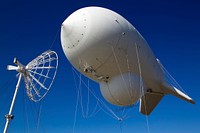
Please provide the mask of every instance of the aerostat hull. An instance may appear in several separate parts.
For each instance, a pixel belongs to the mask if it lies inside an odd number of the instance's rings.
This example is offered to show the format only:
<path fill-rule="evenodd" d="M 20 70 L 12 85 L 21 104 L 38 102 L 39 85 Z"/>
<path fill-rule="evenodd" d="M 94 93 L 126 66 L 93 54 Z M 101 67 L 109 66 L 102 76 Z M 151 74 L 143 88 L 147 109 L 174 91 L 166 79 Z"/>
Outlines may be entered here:
<path fill-rule="evenodd" d="M 152 51 L 145 40 L 133 25 L 132 25 L 124 18 L 111 10 L 99 7 L 87 7 L 78 10 L 71 14 L 63 23 L 61 29 L 61 40 L 63 51 L 70 62 L 76 69 L 89 78 L 99 83 L 102 94 L 107 101 L 118 106 L 126 106 L 131 105 L 143 97 L 144 97 L 147 92 L 155 92 L 163 95 L 167 92 L 162 85 L 165 81 L 163 72 Z"/>

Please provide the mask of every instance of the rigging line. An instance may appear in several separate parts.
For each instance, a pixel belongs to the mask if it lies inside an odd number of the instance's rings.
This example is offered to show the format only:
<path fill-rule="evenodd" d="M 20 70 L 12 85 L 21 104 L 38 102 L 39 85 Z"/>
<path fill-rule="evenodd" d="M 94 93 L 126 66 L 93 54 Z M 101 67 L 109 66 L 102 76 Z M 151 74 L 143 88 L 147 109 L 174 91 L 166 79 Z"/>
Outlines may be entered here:
<path fill-rule="evenodd" d="M 124 106 L 122 113 L 121 114 L 123 119 L 125 111 L 125 107 Z"/>
<path fill-rule="evenodd" d="M 39 112 L 38 111 L 38 106 L 37 108 L 35 104 L 33 104 L 34 109 L 35 113 L 34 116 L 35 126 L 34 124 L 35 133 L 36 133 L 37 128 L 38 116 Z"/>
<path fill-rule="evenodd" d="M 22 101 L 23 105 L 22 103 L 23 107 L 23 119 L 24 117 L 23 122 L 24 122 L 23 125 L 24 129 L 24 133 L 26 133 L 26 126 L 27 128 L 26 123 L 26 114 L 25 105 L 26 107 L 25 102 L 25 95 L 23 90 L 23 96 Z"/>
<path fill-rule="evenodd" d="M 115 117 L 118 119 L 120 119 L 113 111 L 113 110 L 108 107 L 102 100 L 99 100 L 99 99 L 91 89 L 89 88 L 90 93 L 103 105 L 104 105 L 107 110 Z M 85 86 L 87 87 L 86 83 L 83 81 L 82 81 Z M 75 72 L 78 77 L 78 74 L 75 70 Z"/>
<path fill-rule="evenodd" d="M 31 115 L 35 124 L 36 122 L 37 124 L 36 112 L 38 115 L 38 112 L 35 104 L 37 103 L 29 101 L 30 104 L 29 104 L 32 111 L 29 111 L 33 114 Z M 36 124 L 35 127 L 36 129 Z"/>
<path fill-rule="evenodd" d="M 77 83 L 75 77 L 75 71 L 72 66 L 72 72 L 75 84 L 75 86 L 78 92 L 78 88 Z"/>
<path fill-rule="evenodd" d="M 92 113 L 89 115 L 89 109 L 88 110 L 87 116 L 88 118 L 91 117 L 96 114 L 100 110 L 96 111 L 97 110 L 97 106 L 98 106 L 98 100 L 97 100 L 96 105 Z M 78 86 L 77 86 L 76 78 L 75 78 L 75 71 L 74 68 L 72 67 L 73 78 L 74 78 L 75 86 L 78 92 L 80 92 L 78 91 Z M 89 88 L 89 80 L 88 80 L 88 88 Z M 89 89 L 87 89 L 88 90 L 88 93 L 89 93 Z M 88 104 L 88 108 L 89 108 L 89 104 Z M 89 94 L 88 94 L 89 95 Z"/>
<path fill-rule="evenodd" d="M 117 120 L 121 119 L 113 112 L 113 110 L 108 107 L 103 101 L 98 99 L 103 106 L 116 118 Z"/>
<path fill-rule="evenodd" d="M 112 118 L 117 120 L 121 119 L 119 117 L 115 117 L 113 116 L 108 112 L 99 105 L 98 105 L 101 110 L 106 114 Z"/>
<path fill-rule="evenodd" d="M 36 129 L 36 133 L 38 133 L 39 129 L 40 119 L 42 108 L 42 104 L 39 105 L 39 110 L 37 120 Z"/>
<path fill-rule="evenodd" d="M 23 98 L 24 100 L 23 100 L 23 105 L 24 105 L 24 115 L 25 115 L 24 121 L 25 121 L 24 123 L 27 123 L 25 124 L 25 127 L 24 127 L 25 129 L 24 129 L 24 133 L 26 132 L 26 129 L 27 129 L 27 131 L 29 133 L 29 120 L 28 119 L 27 101 L 26 102 L 25 91 L 23 91 Z M 27 128 L 26 128 L 27 127 Z"/>
<path fill-rule="evenodd" d="M 40 132 L 39 131 L 39 126 L 40 128 L 43 132 L 44 133 L 46 132 L 42 122 L 41 116 L 42 110 L 43 105 L 42 100 L 36 103 L 39 103 L 39 106 L 37 110 L 39 109 L 40 110 L 35 113 L 39 114 L 37 116 L 37 125 L 36 123 L 37 128 L 37 132 L 36 133 Z M 36 104 L 35 107 L 36 109 Z M 30 100 L 30 102 L 31 102 L 31 101 Z M 35 121 L 36 121 L 36 120 L 35 119 Z"/>
<path fill-rule="evenodd" d="M 131 113 L 130 115 L 131 110 L 133 112 L 135 109 L 137 103 L 136 103 L 134 104 L 133 104 L 127 107 L 124 107 L 123 110 L 122 116 L 123 120 L 130 118 L 130 117 L 134 115 Z M 132 115 L 131 116 L 131 114 L 132 114 Z"/>
<path fill-rule="evenodd" d="M 136 53 L 138 64 L 139 71 L 140 77 L 140 86 L 142 93 L 141 98 L 141 100 L 143 95 L 144 97 L 144 104 L 145 112 L 147 115 L 146 101 L 144 94 L 144 88 L 142 82 L 142 74 L 140 61 L 138 49 L 138 46 L 135 42 L 136 49 Z M 150 133 L 150 129 L 148 117 L 146 114 L 146 121 L 147 125 L 148 133 Z"/>
<path fill-rule="evenodd" d="M 124 118 L 123 118 L 124 120 L 129 119 L 131 117 L 134 116 L 133 112 L 136 106 L 136 105 L 133 106 L 126 112 L 126 114 L 124 115 Z M 131 115 L 130 112 L 131 112 Z M 131 112 L 132 111 L 132 112 Z M 128 115 L 129 114 L 129 115 Z"/>
<path fill-rule="evenodd" d="M 138 49 L 138 45 L 135 43 L 136 50 L 136 54 L 138 65 L 139 74 L 140 78 L 140 98 L 144 95 L 144 91 L 142 85 L 143 87 L 142 82 L 142 77 L 141 66 L 140 62 Z"/>
<path fill-rule="evenodd" d="M 77 117 L 78 104 L 79 102 L 78 103 L 79 99 L 79 90 L 77 93 L 77 97 L 75 110 L 74 117 L 73 129 L 73 133 L 75 133 L 75 130 Z"/>
<path fill-rule="evenodd" d="M 83 119 L 84 118 L 86 117 L 85 114 L 83 106 L 83 102 L 82 89 L 81 85 L 82 83 L 82 75 L 80 73 L 79 80 L 79 89 L 78 89 L 80 93 L 79 97 L 80 95 L 80 102 Z"/>
<path fill-rule="evenodd" d="M 40 130 L 42 128 L 43 133 L 46 133 L 45 129 L 43 125 L 41 117 L 42 109 L 42 101 L 40 101 L 39 112 L 40 110 L 39 115 L 39 120 L 38 118 L 39 122 L 37 125 L 38 125 L 38 131 L 40 126 Z M 37 133 L 38 133 L 38 132 L 37 131 Z"/>
<path fill-rule="evenodd" d="M 82 111 L 82 116 L 85 118 L 87 118 L 86 113 L 87 113 L 87 109 L 86 112 L 84 112 L 83 103 L 82 90 L 81 85 L 82 81 L 89 92 L 90 92 L 90 89 L 88 85 L 87 86 L 84 80 L 83 80 L 81 75 L 80 73 L 79 80 L 80 80 L 79 83 L 79 88 L 80 94 L 79 92 L 80 96 L 79 94 L 80 98 L 80 102 Z M 99 101 L 99 98 L 98 99 Z M 105 106 L 105 105 L 104 104 L 104 106 Z"/>
<path fill-rule="evenodd" d="M 96 71 L 102 67 L 103 65 L 107 63 L 112 56 L 112 52 L 106 59 L 103 63 L 102 61 L 99 66 L 97 66 L 96 70 L 95 68 Z M 119 45 L 119 41 L 121 40 L 122 36 L 122 34 L 120 34 L 120 35 L 117 41 L 116 42 L 116 46 L 115 44 L 114 49 Z"/>
<path fill-rule="evenodd" d="M 167 75 L 165 76 L 169 76 L 167 77 L 171 79 L 168 79 L 172 81 L 170 82 L 173 82 L 173 83 L 169 83 L 172 85 L 173 85 L 174 82 L 175 85 L 177 85 L 177 87 L 179 87 L 187 96 L 187 94 L 181 86 L 175 79 L 174 77 L 173 79 L 173 77 L 161 63 L 159 63 L 164 71 Z"/>
<path fill-rule="evenodd" d="M 36 124 L 35 127 L 35 132 L 38 133 L 36 131 L 39 124 L 38 121 L 39 119 L 39 121 L 41 124 L 40 124 L 42 128 L 43 132 L 45 132 L 45 130 L 42 124 L 42 121 L 41 122 L 40 118 L 42 107 L 42 101 L 39 101 L 41 102 L 37 102 L 39 103 L 39 108 L 37 104 L 37 107 L 35 102 L 31 102 L 31 107 L 33 111 L 34 109 L 34 112 L 32 112 L 32 115 Z"/>
<path fill-rule="evenodd" d="M 124 121 L 119 121 L 120 131 L 120 133 L 122 133 L 123 132 L 122 127 L 122 122 Z"/>
<path fill-rule="evenodd" d="M 131 110 L 132 109 L 128 109 L 124 115 L 125 109 L 126 108 L 124 108 L 122 117 L 124 121 L 127 117 L 128 119 L 128 114 Z"/>
<path fill-rule="evenodd" d="M 126 56 L 127 66 L 129 74 L 129 84 L 130 88 L 132 88 L 131 77 L 130 65 L 128 56 L 128 52 L 126 50 Z M 125 114 L 125 109 L 124 107 L 122 114 L 123 119 L 125 116 L 126 118 L 127 113 L 127 111 L 125 115 L 124 112 Z M 130 91 L 131 97 L 133 97 L 133 91 Z M 128 47 L 127 48 L 128 50 Z"/>
<path fill-rule="evenodd" d="M 86 117 L 88 117 L 89 109 L 90 97 L 89 89 L 88 90 L 87 88 L 87 94 L 88 98 L 87 96 L 87 102 L 86 113 Z M 89 83 L 90 83 L 88 78 L 88 87 L 89 88 L 90 87 L 90 84 Z"/>
<path fill-rule="evenodd" d="M 122 70 L 121 69 L 118 61 L 114 50 L 113 47 L 111 47 L 112 49 L 113 54 L 118 67 L 121 77 L 126 88 L 127 93 L 128 91 L 129 99 L 130 103 L 131 102 L 131 98 L 129 89 L 128 88 L 123 75 L 122 74 Z"/>
<path fill-rule="evenodd" d="M 55 43 L 57 37 L 60 30 L 60 29 L 59 27 L 54 37 L 52 44 L 51 44 L 49 49 L 51 49 Z"/>
<path fill-rule="evenodd" d="M 100 110 L 101 109 L 97 110 L 98 105 L 98 101 L 97 100 L 95 107 L 93 111 L 88 117 L 89 118 L 90 118 L 97 114 Z"/>
<path fill-rule="evenodd" d="M 34 112 L 32 112 L 32 116 L 33 116 L 35 122 L 37 124 L 37 120 L 38 120 L 38 115 L 36 116 L 36 114 L 40 114 L 40 112 L 39 112 L 40 110 L 37 109 L 40 109 L 40 106 L 42 106 L 41 104 L 42 104 L 42 101 L 39 102 L 37 102 L 39 104 L 39 108 L 38 105 L 37 106 L 35 102 L 32 102 L 30 101 L 31 102 L 31 106 L 33 111 L 34 110 Z M 45 131 L 44 127 L 42 126 L 42 121 L 40 119 L 41 127 L 42 127 L 44 133 Z M 37 125 L 35 125 L 35 130 Z M 35 113 L 34 113 L 35 112 Z M 37 118 L 36 117 L 37 117 Z"/>
<path fill-rule="evenodd" d="M 131 77 L 131 74 L 129 62 L 128 54 L 126 54 L 127 62 L 127 66 L 129 74 L 129 84 L 132 89 Z M 131 96 L 133 96 L 132 92 L 133 93 L 131 90 Z"/>
<path fill-rule="evenodd" d="M 80 83 L 78 88 L 77 83 L 75 77 L 75 71 L 72 66 L 72 71 L 75 84 L 75 86 L 77 90 L 77 97 L 75 110 L 74 117 L 73 129 L 73 133 L 75 133 L 75 129 L 76 125 L 77 117 L 78 106 L 79 102 L 80 92 L 79 88 L 80 90 Z M 79 77 L 79 84 L 81 80 Z"/>
<path fill-rule="evenodd" d="M 75 113 L 74 122 L 73 129 L 73 133 L 75 132 L 76 118 L 77 117 L 78 103 L 80 95 L 80 90 L 79 92 L 78 88 L 75 76 L 75 71 L 73 67 L 72 66 L 72 71 L 75 84 L 75 86 L 77 90 L 77 99 Z M 91 117 L 96 114 L 99 110 L 97 112 L 96 109 L 98 104 L 98 100 L 95 107 L 95 108 L 92 113 L 88 116 L 88 118 Z"/>
<path fill-rule="evenodd" d="M 32 116 L 34 122 L 36 123 L 37 120 L 36 119 L 35 113 L 37 113 L 36 108 L 33 102 L 29 102 L 30 104 L 30 106 L 31 110 L 34 110 L 30 112 L 32 113 L 31 117 Z"/>
<path fill-rule="evenodd" d="M 91 89 L 89 88 L 90 93 L 95 97 L 93 98 L 96 98 L 108 111 L 115 117 L 117 118 L 115 119 L 119 119 L 119 117 L 111 110 L 113 109 L 111 109 L 101 100 L 99 100 L 99 99 Z M 86 83 L 83 81 L 83 84 L 87 87 Z M 78 77 L 78 74 L 75 70 L 75 72 Z"/>

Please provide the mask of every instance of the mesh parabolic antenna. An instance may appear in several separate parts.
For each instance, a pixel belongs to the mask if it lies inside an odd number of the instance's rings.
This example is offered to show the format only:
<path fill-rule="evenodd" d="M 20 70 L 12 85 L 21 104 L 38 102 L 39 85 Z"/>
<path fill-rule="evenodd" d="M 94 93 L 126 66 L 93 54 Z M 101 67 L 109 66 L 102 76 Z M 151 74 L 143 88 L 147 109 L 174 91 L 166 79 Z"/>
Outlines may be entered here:
<path fill-rule="evenodd" d="M 58 58 L 57 54 L 53 51 L 46 51 L 36 58 L 29 63 L 28 64 L 26 67 L 27 72 L 24 76 L 26 87 L 26 92 L 30 99 L 36 102 L 39 101 L 46 95 L 50 88 L 53 82 L 55 77 L 58 64 Z"/>
<path fill-rule="evenodd" d="M 10 108 L 9 113 L 5 116 L 6 118 L 6 122 L 4 130 L 4 133 L 8 132 L 7 131 L 8 125 L 11 119 L 13 119 L 12 111 L 15 101 L 19 86 L 21 79 L 24 78 L 26 91 L 27 95 L 32 101 L 37 102 L 41 100 L 47 93 L 51 87 L 52 84 L 55 78 L 56 72 L 57 72 L 58 62 L 58 57 L 56 52 L 50 50 L 43 52 L 43 53 L 34 59 L 29 63 L 25 66 L 20 63 L 15 57 L 14 62 L 17 66 L 8 65 L 7 68 L 9 70 L 15 70 L 17 71 L 19 76 L 12 102 Z"/>

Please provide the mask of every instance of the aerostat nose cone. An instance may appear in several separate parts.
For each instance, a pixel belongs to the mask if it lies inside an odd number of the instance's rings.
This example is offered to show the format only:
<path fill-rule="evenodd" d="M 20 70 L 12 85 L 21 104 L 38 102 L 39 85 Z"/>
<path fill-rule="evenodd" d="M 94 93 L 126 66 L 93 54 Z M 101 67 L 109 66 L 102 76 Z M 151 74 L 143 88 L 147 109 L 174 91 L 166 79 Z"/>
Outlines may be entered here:
<path fill-rule="evenodd" d="M 73 27 L 72 29 L 73 25 L 72 24 L 65 22 L 67 23 L 62 23 L 61 27 L 62 31 L 63 32 L 64 32 L 66 36 L 69 36 L 72 32 Z"/>
<path fill-rule="evenodd" d="M 85 32 L 87 31 L 87 27 L 88 23 L 86 13 L 84 13 L 80 11 L 77 11 L 73 13 L 62 23 L 61 30 L 61 39 L 62 45 L 65 49 L 66 50 L 70 50 L 74 48 L 82 42 L 82 40 L 85 36 Z"/>

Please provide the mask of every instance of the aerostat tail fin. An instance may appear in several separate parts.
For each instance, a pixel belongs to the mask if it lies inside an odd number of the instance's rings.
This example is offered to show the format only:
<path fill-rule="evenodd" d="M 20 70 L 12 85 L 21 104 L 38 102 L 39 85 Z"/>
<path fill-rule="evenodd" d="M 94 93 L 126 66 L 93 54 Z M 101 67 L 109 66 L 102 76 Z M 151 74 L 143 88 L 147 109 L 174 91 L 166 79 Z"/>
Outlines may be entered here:
<path fill-rule="evenodd" d="M 140 100 L 140 107 L 139 109 L 140 113 L 144 114 L 145 115 L 150 115 L 150 114 L 160 101 L 163 97 L 165 95 L 163 94 L 158 94 L 150 93 L 146 93 Z"/>
<path fill-rule="evenodd" d="M 176 85 L 179 83 L 176 83 L 175 79 L 171 76 L 169 72 L 167 71 L 159 60 L 158 58 L 157 60 L 158 64 L 159 64 L 161 69 L 162 69 L 164 74 L 166 77 L 167 79 L 167 76 L 169 80 L 170 82 L 168 82 L 164 82 L 161 84 L 161 88 L 162 88 L 164 93 L 167 94 L 171 94 L 179 98 L 181 98 L 181 99 L 193 104 L 195 104 L 195 101 L 186 94 L 181 91 L 174 86 L 175 85 L 170 85 L 170 83 L 171 82 L 171 83 L 175 83 Z"/>
<path fill-rule="evenodd" d="M 171 94 L 177 97 L 190 103 L 195 104 L 195 101 L 187 95 L 181 91 L 177 89 L 177 88 L 166 83 L 163 83 L 162 86 L 163 89 L 166 94 Z"/>
<path fill-rule="evenodd" d="M 165 82 L 161 83 L 161 88 L 162 92 L 157 93 L 153 92 L 148 92 L 143 96 L 142 97 L 140 100 L 140 111 L 139 109 L 140 113 L 141 113 L 145 115 L 149 115 L 157 105 L 163 97 L 166 94 L 170 94 L 175 96 L 190 103 L 195 104 L 195 101 L 186 94 L 181 91 L 174 86 L 164 81 Z M 171 76 L 163 66 L 159 60 L 157 59 L 158 62 L 164 73 L 164 74 L 169 75 L 169 76 L 174 83 L 174 80 L 172 76 Z"/>

